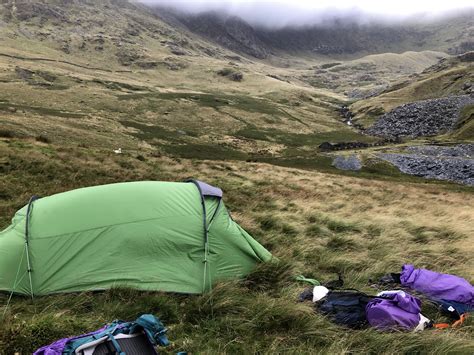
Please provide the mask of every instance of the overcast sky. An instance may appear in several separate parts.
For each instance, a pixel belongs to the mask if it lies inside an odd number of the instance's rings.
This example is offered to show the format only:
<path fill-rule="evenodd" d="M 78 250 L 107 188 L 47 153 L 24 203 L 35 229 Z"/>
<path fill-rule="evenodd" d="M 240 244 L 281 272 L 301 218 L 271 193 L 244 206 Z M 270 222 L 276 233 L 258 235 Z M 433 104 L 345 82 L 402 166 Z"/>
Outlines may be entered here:
<path fill-rule="evenodd" d="M 364 19 L 397 20 L 409 18 L 421 19 L 431 18 L 455 11 L 466 9 L 474 10 L 474 1 L 470 0 L 383 0 L 275 0 L 194 0 L 139 0 L 145 3 L 150 4 L 171 6 L 194 13 L 212 10 L 222 11 L 232 15 L 240 16 L 249 22 L 272 26 L 279 26 L 301 24 L 301 25 L 322 22 L 328 17 L 357 15 L 359 22 Z"/>

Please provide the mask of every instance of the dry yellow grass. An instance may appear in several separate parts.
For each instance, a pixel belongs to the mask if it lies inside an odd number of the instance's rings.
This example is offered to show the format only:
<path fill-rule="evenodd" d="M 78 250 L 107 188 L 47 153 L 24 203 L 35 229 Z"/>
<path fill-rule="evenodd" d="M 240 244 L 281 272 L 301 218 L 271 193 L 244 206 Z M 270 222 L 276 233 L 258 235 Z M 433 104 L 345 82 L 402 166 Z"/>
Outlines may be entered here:
<path fill-rule="evenodd" d="M 444 263 L 443 270 L 461 273 L 470 278 L 474 277 L 474 265 L 469 257 L 474 251 L 474 196 L 470 193 L 454 191 L 434 185 L 403 183 L 362 179 L 283 168 L 267 165 L 252 164 L 244 166 L 233 165 L 234 170 L 251 186 L 263 181 L 267 187 L 262 195 L 274 203 L 278 210 L 271 214 L 292 225 L 298 230 L 301 243 L 297 243 L 296 248 L 304 249 L 319 245 L 320 241 L 316 240 L 313 245 L 305 234 L 305 229 L 308 225 L 307 217 L 312 214 L 321 214 L 334 220 L 357 226 L 364 230 L 372 226 L 380 230 L 380 235 L 370 236 L 363 232 L 350 232 L 348 237 L 360 244 L 360 250 L 348 254 L 363 261 L 366 257 L 364 250 L 371 244 L 380 243 L 387 252 L 382 260 L 375 261 L 372 265 L 372 273 L 385 272 L 388 258 L 393 266 L 408 262 L 424 265 Z M 282 247 L 281 254 L 291 252 Z M 207 170 L 206 175 L 212 176 L 214 172 Z M 291 202 L 292 207 L 288 210 L 285 209 Z"/>
<path fill-rule="evenodd" d="M 295 298 L 304 286 L 294 282 L 291 276 L 303 274 L 325 280 L 333 279 L 336 272 L 342 272 L 346 281 L 345 287 L 375 293 L 369 281 L 389 272 L 396 272 L 403 263 L 412 263 L 417 266 L 457 274 L 471 280 L 474 276 L 471 256 L 473 252 L 474 196 L 472 189 L 433 183 L 412 183 L 395 180 L 373 180 L 245 162 L 205 161 L 160 157 L 151 152 L 144 155 L 144 159 L 136 159 L 138 151 L 128 151 L 121 155 L 114 155 L 110 150 L 59 146 L 22 139 L 0 139 L 0 169 L 7 174 L 0 175 L 0 228 L 6 226 L 16 209 L 24 204 L 33 193 L 42 196 L 89 185 L 136 180 L 167 180 L 178 181 L 193 177 L 223 187 L 225 202 L 235 219 L 285 264 L 285 281 L 280 280 L 279 271 L 270 269 L 267 276 L 278 282 L 264 291 L 252 291 L 233 283 L 216 286 L 210 304 L 208 295 L 181 301 L 174 296 L 152 294 L 106 293 L 102 295 L 67 295 L 41 299 L 39 309 L 20 298 L 14 298 L 0 341 L 0 352 L 4 341 L 18 349 L 29 349 L 60 337 L 82 332 L 113 318 L 133 318 L 137 312 L 158 312 L 170 327 L 170 336 L 175 342 L 170 352 L 183 349 L 207 353 L 258 352 L 274 348 L 278 352 L 305 353 L 309 350 L 337 353 L 380 351 L 380 345 L 384 346 L 382 353 L 393 354 L 401 350 L 468 353 L 473 350 L 471 322 L 458 331 L 442 333 L 433 331 L 415 334 L 391 333 L 383 334 L 370 330 L 352 332 L 336 327 L 306 306 L 297 304 Z M 85 310 L 71 311 L 71 307 L 84 302 L 93 305 L 93 311 Z M 37 332 L 45 327 L 54 329 L 53 333 Z M 55 314 L 61 314 L 61 324 L 56 324 Z M 428 307 L 430 316 L 438 317 L 433 309 Z"/>

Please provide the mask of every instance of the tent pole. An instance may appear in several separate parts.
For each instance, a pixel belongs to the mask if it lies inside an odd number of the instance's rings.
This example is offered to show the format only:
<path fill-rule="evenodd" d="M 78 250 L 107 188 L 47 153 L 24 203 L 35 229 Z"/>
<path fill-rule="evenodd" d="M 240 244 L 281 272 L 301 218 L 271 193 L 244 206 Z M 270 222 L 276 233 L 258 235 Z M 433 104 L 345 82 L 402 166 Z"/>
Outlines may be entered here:
<path fill-rule="evenodd" d="M 28 248 L 29 250 L 28 243 L 27 241 L 25 244 L 25 245 L 27 257 L 28 274 L 29 278 L 31 298 L 34 299 L 33 287 L 32 278 L 32 274 L 31 276 L 32 271 L 31 267 L 31 263 Z"/>
<path fill-rule="evenodd" d="M 207 244 L 206 242 L 204 249 L 204 259 L 203 264 L 204 262 L 203 280 L 203 293 L 207 292 L 206 291 L 206 279 L 208 267 L 208 262 L 207 253 L 208 255 L 207 248 Z"/>
<path fill-rule="evenodd" d="M 206 209 L 204 196 L 200 186 L 199 185 L 196 180 L 190 180 L 186 181 L 192 183 L 197 187 L 200 197 L 203 215 L 203 223 L 204 245 L 204 257 L 203 264 L 204 262 L 203 289 L 203 293 L 207 292 L 206 291 L 206 280 L 208 264 L 208 234 L 207 217 L 207 213 Z"/>
<path fill-rule="evenodd" d="M 203 222 L 204 244 L 204 257 L 203 264 L 204 262 L 203 287 L 203 294 L 207 291 L 212 291 L 211 269 L 209 263 L 209 230 L 211 225 L 220 209 L 222 202 L 221 197 L 223 196 L 219 196 L 219 201 L 218 205 L 211 218 L 209 224 L 207 221 L 207 213 L 204 194 L 198 181 L 191 179 L 186 181 L 194 184 L 197 188 L 199 192 L 202 207 L 203 215 Z M 206 286 L 207 282 L 209 285 L 208 289 Z"/>
<path fill-rule="evenodd" d="M 30 215 L 32 207 L 33 202 L 39 198 L 36 196 L 32 196 L 29 202 L 26 215 L 25 228 L 25 243 L 27 262 L 27 270 L 29 278 L 30 288 L 31 298 L 34 299 L 34 295 L 32 277 L 32 273 L 31 260 L 29 250 L 29 225 Z"/>

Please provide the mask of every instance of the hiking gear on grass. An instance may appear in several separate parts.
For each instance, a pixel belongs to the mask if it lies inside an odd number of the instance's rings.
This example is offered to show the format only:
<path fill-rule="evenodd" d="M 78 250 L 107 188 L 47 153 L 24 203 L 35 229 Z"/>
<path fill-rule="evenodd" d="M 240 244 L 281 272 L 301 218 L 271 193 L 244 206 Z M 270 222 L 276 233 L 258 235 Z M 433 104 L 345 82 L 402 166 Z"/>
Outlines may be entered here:
<path fill-rule="evenodd" d="M 138 331 L 143 330 L 143 331 L 153 345 L 167 346 L 169 344 L 168 340 L 166 336 L 166 329 L 159 319 L 153 315 L 149 314 L 144 314 L 137 319 L 134 324 L 131 325 L 130 330 L 131 333 L 134 333 Z"/>
<path fill-rule="evenodd" d="M 380 292 L 375 296 L 380 297 L 382 297 L 387 296 L 393 294 L 402 294 L 400 295 L 405 296 L 406 294 L 406 292 L 402 290 L 385 290 Z"/>
<path fill-rule="evenodd" d="M 468 313 L 472 311 L 473 307 L 466 304 L 461 303 L 452 301 L 442 300 L 433 300 L 433 302 L 437 304 L 442 312 L 448 315 L 452 318 L 456 320 L 460 319 L 462 315 Z"/>
<path fill-rule="evenodd" d="M 390 330 L 403 329 L 410 330 L 414 329 L 419 325 L 420 321 L 421 302 L 418 298 L 414 297 L 403 291 L 389 291 L 380 293 L 377 297 L 368 302 L 366 309 L 367 319 L 370 325 L 381 330 Z"/>
<path fill-rule="evenodd" d="M 424 269 L 415 269 L 413 265 L 403 265 L 400 279 L 401 281 L 401 285 L 425 294 L 431 298 L 437 300 L 453 301 L 465 304 L 474 307 L 474 287 L 466 280 L 460 277 L 453 275 L 439 273 Z"/>
<path fill-rule="evenodd" d="M 367 321 L 365 309 L 372 297 L 367 295 L 364 293 L 356 291 L 331 291 L 320 301 L 315 303 L 315 308 L 334 322 L 339 325 L 341 325 L 356 329 L 364 327 L 367 323 Z"/>
<path fill-rule="evenodd" d="M 466 312 L 465 314 L 461 314 L 460 318 L 458 320 L 451 324 L 447 323 L 438 323 L 433 325 L 434 328 L 438 329 L 442 329 L 455 328 L 459 327 L 464 323 L 468 316 L 468 315 Z"/>
<path fill-rule="evenodd" d="M 313 295 L 312 300 L 313 302 L 317 302 L 326 297 L 329 292 L 329 291 L 326 287 L 322 286 L 315 286 L 313 289 Z"/>
<path fill-rule="evenodd" d="M 47 345 L 35 351 L 33 355 L 62 355 L 65 347 L 68 342 L 84 337 L 93 336 L 101 333 L 107 329 L 107 326 L 104 327 L 92 332 L 83 335 L 67 338 L 61 339 L 49 345 Z"/>
<path fill-rule="evenodd" d="M 236 223 L 231 218 L 222 200 L 222 191 L 205 183 L 194 181 L 189 183 L 159 182 L 148 181 L 105 185 L 74 190 L 33 201 L 16 213 L 11 226 L 0 233 L 0 291 L 7 291 L 27 295 L 44 295 L 62 292 L 76 292 L 108 289 L 114 287 L 128 287 L 138 289 L 185 293 L 202 293 L 210 290 L 214 281 L 241 277 L 252 271 L 257 263 L 271 260 L 271 254 Z"/>
<path fill-rule="evenodd" d="M 147 339 L 143 333 L 130 334 L 132 335 L 124 334 L 119 334 L 113 337 L 105 336 L 99 339 L 80 346 L 71 354 L 82 355 L 157 355 L 157 353 L 153 346 Z"/>
<path fill-rule="evenodd" d="M 420 313 L 420 319 L 419 324 L 415 327 L 414 331 L 422 331 L 428 328 L 432 328 L 434 323 Z"/>
<path fill-rule="evenodd" d="M 305 289 L 299 296 L 299 301 L 302 302 L 306 300 L 310 300 L 314 303 L 319 301 L 325 297 L 330 292 L 329 289 L 323 286 L 316 286 L 314 287 Z"/>
<path fill-rule="evenodd" d="M 146 314 L 141 316 L 134 322 L 115 321 L 94 332 L 75 337 L 58 340 L 53 344 L 40 348 L 33 355 L 64 355 L 81 354 L 85 355 L 108 354 L 112 351 L 112 353 L 133 355 L 157 354 L 153 346 L 168 346 L 169 342 L 165 334 L 167 330 L 158 318 L 150 314 Z"/>

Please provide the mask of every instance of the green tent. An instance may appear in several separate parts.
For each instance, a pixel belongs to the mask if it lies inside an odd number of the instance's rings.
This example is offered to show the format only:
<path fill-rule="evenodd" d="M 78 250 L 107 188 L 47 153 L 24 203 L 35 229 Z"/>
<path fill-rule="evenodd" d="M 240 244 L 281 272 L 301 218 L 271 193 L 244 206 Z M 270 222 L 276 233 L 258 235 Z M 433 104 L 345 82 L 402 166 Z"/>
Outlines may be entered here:
<path fill-rule="evenodd" d="M 10 226 L 0 233 L 0 290 L 33 296 L 57 293 L 107 289 L 113 287 L 129 287 L 138 289 L 185 293 L 201 293 L 210 289 L 215 281 L 244 276 L 254 268 L 256 263 L 271 260 L 271 254 L 236 223 L 232 219 L 222 201 L 222 190 L 196 180 L 184 183 L 150 181 L 115 184 L 84 188 L 34 200 L 17 212 Z"/>

